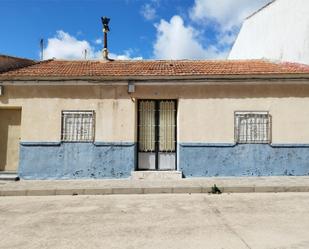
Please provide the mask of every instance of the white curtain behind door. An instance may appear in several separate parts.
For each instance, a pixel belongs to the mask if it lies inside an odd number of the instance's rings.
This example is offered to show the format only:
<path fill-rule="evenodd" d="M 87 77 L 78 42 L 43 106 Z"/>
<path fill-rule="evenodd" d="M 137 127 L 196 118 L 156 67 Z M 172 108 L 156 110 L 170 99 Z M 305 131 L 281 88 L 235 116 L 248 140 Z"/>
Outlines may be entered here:
<path fill-rule="evenodd" d="M 160 129 L 159 142 L 160 143 L 159 148 L 160 151 L 169 152 L 175 151 L 175 125 L 176 127 L 175 120 L 175 102 L 173 101 L 160 101 L 159 125 Z"/>
<path fill-rule="evenodd" d="M 147 152 L 154 151 L 155 149 L 155 101 L 141 101 L 140 104 L 140 108 L 139 112 L 140 112 L 139 118 L 140 116 L 139 125 L 139 150 L 142 151 Z"/>

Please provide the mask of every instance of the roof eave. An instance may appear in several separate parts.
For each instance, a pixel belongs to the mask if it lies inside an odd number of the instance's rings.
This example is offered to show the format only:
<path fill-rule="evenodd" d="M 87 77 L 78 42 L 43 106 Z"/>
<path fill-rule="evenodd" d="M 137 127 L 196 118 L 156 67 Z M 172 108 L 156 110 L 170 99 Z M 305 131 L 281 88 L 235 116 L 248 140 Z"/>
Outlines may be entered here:
<path fill-rule="evenodd" d="M 158 81 L 185 80 L 201 80 L 206 79 L 217 80 L 215 79 L 224 80 L 241 80 L 256 79 L 263 80 L 276 79 L 280 80 L 291 79 L 304 79 L 309 80 L 309 73 L 291 73 L 287 74 L 277 73 L 265 73 L 261 74 L 229 74 L 227 75 L 223 74 L 201 75 L 190 75 L 164 76 L 160 75 L 156 76 L 138 76 L 140 75 L 132 76 L 93 76 L 61 77 L 35 77 L 31 76 L 27 77 L 9 77 L 5 78 L 0 76 L 0 83 L 24 81 L 42 82 L 46 82 L 48 81 L 52 82 L 57 81 L 64 81 L 62 82 L 71 81 L 91 81 L 95 82 L 99 81 L 102 82 L 107 81 L 111 82 L 120 81 Z"/>
<path fill-rule="evenodd" d="M 266 8 L 270 6 L 275 2 L 277 1 L 275 0 L 271 0 L 271 1 L 267 3 L 259 9 L 254 12 L 245 18 L 245 20 L 247 20 L 259 13 Z"/>

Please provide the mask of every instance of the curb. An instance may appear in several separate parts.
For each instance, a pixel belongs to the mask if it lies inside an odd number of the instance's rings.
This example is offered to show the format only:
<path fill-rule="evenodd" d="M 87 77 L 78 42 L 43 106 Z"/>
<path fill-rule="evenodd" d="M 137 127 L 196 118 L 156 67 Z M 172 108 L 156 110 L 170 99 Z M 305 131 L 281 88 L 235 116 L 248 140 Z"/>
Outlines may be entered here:
<path fill-rule="evenodd" d="M 127 187 L 98 188 L 98 189 L 89 188 L 69 189 L 32 189 L 24 190 L 26 189 L 18 190 L 4 190 L 0 191 L 0 196 L 41 196 L 64 195 L 120 195 L 127 194 L 125 195 L 136 194 L 172 194 L 170 193 L 179 194 L 186 194 L 205 193 L 203 194 L 211 193 L 212 187 L 193 186 L 193 187 Z M 272 193 L 295 192 L 309 192 L 309 186 L 236 186 L 228 186 L 224 187 L 219 187 L 222 193 Z"/>

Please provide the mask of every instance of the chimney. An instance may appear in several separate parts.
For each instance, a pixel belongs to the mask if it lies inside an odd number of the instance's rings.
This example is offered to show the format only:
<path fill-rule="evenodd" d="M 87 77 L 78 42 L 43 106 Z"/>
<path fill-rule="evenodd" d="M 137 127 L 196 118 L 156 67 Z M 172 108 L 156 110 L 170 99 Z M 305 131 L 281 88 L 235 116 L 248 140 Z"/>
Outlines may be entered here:
<path fill-rule="evenodd" d="M 110 18 L 106 17 L 101 17 L 101 20 L 103 25 L 104 41 L 104 47 L 102 53 L 103 51 L 103 59 L 105 60 L 109 60 L 108 56 L 107 39 L 107 34 L 110 30 L 108 25 L 110 20 Z"/>

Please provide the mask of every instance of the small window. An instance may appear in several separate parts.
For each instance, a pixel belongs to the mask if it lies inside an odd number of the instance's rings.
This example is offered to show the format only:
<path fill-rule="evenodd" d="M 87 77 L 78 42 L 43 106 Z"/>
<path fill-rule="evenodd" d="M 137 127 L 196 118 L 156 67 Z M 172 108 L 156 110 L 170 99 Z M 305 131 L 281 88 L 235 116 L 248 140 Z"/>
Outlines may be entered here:
<path fill-rule="evenodd" d="M 94 139 L 94 111 L 63 111 L 62 114 L 62 127 L 61 140 L 65 142 L 92 142 Z"/>
<path fill-rule="evenodd" d="M 268 112 L 235 112 L 235 139 L 237 143 L 247 143 L 251 144 L 258 143 L 270 143 L 271 134 L 271 120 L 270 116 Z"/>

